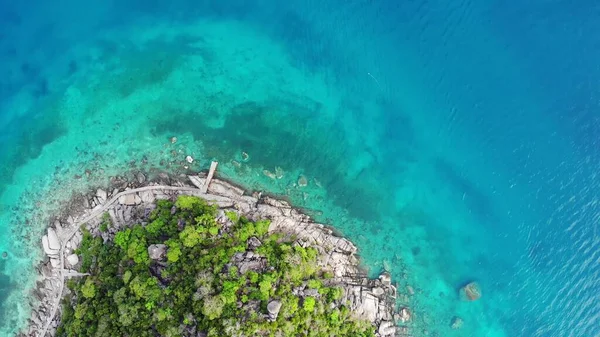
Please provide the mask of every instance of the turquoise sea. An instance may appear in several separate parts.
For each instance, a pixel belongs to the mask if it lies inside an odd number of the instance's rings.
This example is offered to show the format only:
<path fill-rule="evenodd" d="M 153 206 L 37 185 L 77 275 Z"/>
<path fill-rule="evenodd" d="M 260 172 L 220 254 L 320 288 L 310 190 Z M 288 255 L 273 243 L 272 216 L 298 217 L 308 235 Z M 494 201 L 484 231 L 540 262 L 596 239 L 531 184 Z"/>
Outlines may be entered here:
<path fill-rule="evenodd" d="M 35 266 L 42 257 L 40 237 L 55 207 L 77 193 L 108 184 L 110 176 L 133 170 L 164 170 L 183 173 L 207 169 L 211 160 L 219 160 L 219 175 L 251 188 L 284 195 L 357 243 L 366 268 L 374 275 L 387 267 L 399 285 L 399 304 L 412 309 L 411 336 L 536 337 L 557 336 L 600 337 L 600 176 L 596 173 L 600 165 L 600 2 L 576 1 L 322 0 L 220 0 L 0 1 L 0 251 L 8 254 L 0 260 L 0 336 L 13 336 L 30 315 L 25 299 L 34 282 Z M 457 291 L 468 281 L 478 281 L 484 294 L 478 302 L 461 302 Z M 465 320 L 461 330 L 452 330 L 449 323 L 455 315 Z M 305 188 L 296 184 L 301 174 L 309 180 Z M 196 160 L 186 171 L 188 154 Z"/>

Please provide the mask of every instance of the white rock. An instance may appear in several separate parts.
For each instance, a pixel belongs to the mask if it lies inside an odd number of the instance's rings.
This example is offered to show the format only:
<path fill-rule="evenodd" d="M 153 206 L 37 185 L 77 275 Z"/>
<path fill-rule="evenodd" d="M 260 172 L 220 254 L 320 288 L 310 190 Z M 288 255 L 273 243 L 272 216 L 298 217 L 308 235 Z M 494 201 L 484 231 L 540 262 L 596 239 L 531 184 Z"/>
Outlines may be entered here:
<path fill-rule="evenodd" d="M 133 193 L 131 194 L 127 194 L 120 197 L 119 198 L 118 200 L 120 204 L 133 206 L 134 205 L 140 204 L 142 200 L 141 199 L 137 194 Z"/>
<path fill-rule="evenodd" d="M 79 260 L 78 256 L 76 254 L 72 254 L 67 257 L 67 262 L 72 266 L 74 266 L 78 264 Z"/>
<path fill-rule="evenodd" d="M 400 321 L 404 323 L 409 321 L 411 318 L 411 314 L 408 308 L 402 308 L 399 313 L 399 315 Z"/>
<path fill-rule="evenodd" d="M 51 227 L 49 227 L 47 231 L 47 236 L 49 248 L 55 250 L 59 250 L 60 248 L 60 242 L 57 235 L 55 230 Z"/>
<path fill-rule="evenodd" d="M 190 155 L 186 156 L 186 161 L 189 163 L 193 163 L 194 159 L 190 156 L 188 156 Z"/>
<path fill-rule="evenodd" d="M 43 248 L 45 253 L 50 256 L 54 256 L 58 254 L 60 252 L 57 250 L 51 249 L 49 246 L 47 234 L 42 237 L 42 242 Z"/>
<path fill-rule="evenodd" d="M 396 332 L 396 329 L 393 323 L 394 322 L 386 321 L 382 321 L 378 329 L 378 332 L 380 336 L 386 336 L 384 337 L 391 336 L 395 336 Z"/>
<path fill-rule="evenodd" d="M 375 296 L 379 296 L 383 295 L 385 291 L 384 290 L 384 289 L 380 287 L 376 287 L 372 289 L 372 291 Z"/>
<path fill-rule="evenodd" d="M 100 203 L 104 203 L 107 199 L 108 197 L 107 192 L 101 189 L 98 189 L 96 193 L 96 195 L 98 198 Z"/>
<path fill-rule="evenodd" d="M 60 263 L 58 259 L 54 258 L 51 258 L 50 261 L 52 267 L 54 268 L 58 268 L 60 267 Z"/>

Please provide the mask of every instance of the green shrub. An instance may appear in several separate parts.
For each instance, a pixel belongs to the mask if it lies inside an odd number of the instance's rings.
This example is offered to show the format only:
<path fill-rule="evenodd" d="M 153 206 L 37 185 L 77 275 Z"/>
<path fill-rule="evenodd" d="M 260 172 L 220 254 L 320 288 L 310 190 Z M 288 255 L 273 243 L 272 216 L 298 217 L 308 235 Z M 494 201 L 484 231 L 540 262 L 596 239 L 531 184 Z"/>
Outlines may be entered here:
<path fill-rule="evenodd" d="M 181 249 L 181 245 L 179 242 L 175 241 L 168 241 L 167 243 L 168 247 L 167 256 L 168 261 L 174 263 L 178 261 L 182 253 Z"/>
<path fill-rule="evenodd" d="M 195 246 L 200 242 L 201 238 L 201 237 L 197 230 L 193 226 L 187 225 L 179 235 L 179 237 L 183 245 L 184 246 L 190 248 Z"/>
<path fill-rule="evenodd" d="M 92 298 L 96 295 L 96 290 L 95 286 L 92 281 L 91 278 L 87 278 L 84 284 L 82 285 L 81 290 L 83 297 L 88 298 Z"/>
<path fill-rule="evenodd" d="M 221 316 L 223 309 L 225 303 L 220 296 L 212 296 L 205 299 L 203 304 L 202 313 L 207 316 L 209 320 L 213 320 Z"/>
<path fill-rule="evenodd" d="M 313 312 L 315 308 L 316 300 L 312 297 L 306 297 L 303 302 L 303 310 L 307 312 Z"/>
<path fill-rule="evenodd" d="M 202 200 L 196 197 L 192 196 L 184 195 L 180 195 L 175 203 L 176 207 L 180 208 L 183 210 L 193 210 L 195 206 L 199 206 L 199 205 L 203 204 Z"/>

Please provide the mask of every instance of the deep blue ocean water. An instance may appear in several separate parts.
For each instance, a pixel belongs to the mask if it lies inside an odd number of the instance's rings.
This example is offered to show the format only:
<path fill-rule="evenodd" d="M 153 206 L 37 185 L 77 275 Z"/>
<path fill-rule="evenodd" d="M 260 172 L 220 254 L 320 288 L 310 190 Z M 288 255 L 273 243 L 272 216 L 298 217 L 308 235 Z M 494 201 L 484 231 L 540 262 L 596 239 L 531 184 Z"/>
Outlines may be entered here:
<path fill-rule="evenodd" d="M 74 193 L 106 184 L 106 177 L 132 168 L 181 171 L 188 153 L 197 159 L 192 169 L 205 169 L 212 158 L 220 161 L 220 174 L 252 188 L 269 190 L 288 197 L 357 242 L 366 267 L 374 274 L 388 268 L 399 285 L 399 305 L 410 307 L 415 317 L 407 324 L 414 336 L 600 336 L 600 217 L 599 190 L 600 82 L 600 4 L 588 1 L 473 2 L 469 1 L 216 1 L 14 1 L 0 0 L 0 249 L 9 255 L 0 261 L 0 332 L 12 336 L 29 314 L 23 298 L 33 283 L 34 264 L 41 258 L 39 239 L 51 208 Z M 473 279 L 481 284 L 483 296 L 478 302 L 460 302 L 457 289 Z M 465 320 L 462 330 L 449 329 L 454 315 Z M 303 189 L 294 184 L 301 174 L 309 178 L 309 186 Z M 272 179 L 265 172 L 286 172 L 281 179 Z M 241 162 L 242 150 L 250 154 L 249 162 Z M 179 137 L 176 145 L 170 144 L 171 135 Z"/>

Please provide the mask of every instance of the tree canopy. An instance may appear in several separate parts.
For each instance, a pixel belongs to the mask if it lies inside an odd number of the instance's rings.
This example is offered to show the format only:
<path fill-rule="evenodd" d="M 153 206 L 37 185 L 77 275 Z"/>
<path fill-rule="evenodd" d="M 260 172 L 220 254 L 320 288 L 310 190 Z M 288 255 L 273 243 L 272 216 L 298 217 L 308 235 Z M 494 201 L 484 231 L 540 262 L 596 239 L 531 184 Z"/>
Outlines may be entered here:
<path fill-rule="evenodd" d="M 310 247 L 306 248 L 281 235 L 268 233 L 269 224 L 267 220 L 252 222 L 234 212 L 227 212 L 227 224 L 217 222 L 217 208 L 196 197 L 181 196 L 174 202 L 159 199 L 145 226 L 137 224 L 117 232 L 113 240 L 105 243 L 84 229 L 84 237 L 77 252 L 81 257 L 81 272 L 90 273 L 86 278 L 68 281 L 72 293 L 63 300 L 63 314 L 56 336 L 196 336 L 204 334 L 209 337 L 220 336 L 374 336 L 374 327 L 368 322 L 355 319 L 341 298 L 344 290 L 329 283 L 330 275 L 317 267 L 317 249 Z M 164 244 L 167 250 L 165 260 L 151 260 L 147 248 L 153 244 Z M 268 305 L 274 301 L 281 304 L 275 317 L 269 315 Z M 239 264 L 240 259 L 250 256 L 257 263 Z M 103 220 L 103 230 L 112 225 Z"/>

